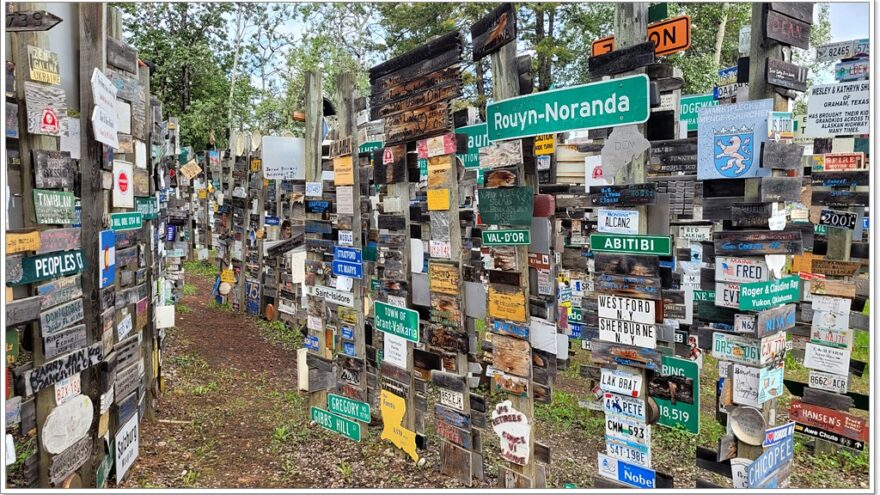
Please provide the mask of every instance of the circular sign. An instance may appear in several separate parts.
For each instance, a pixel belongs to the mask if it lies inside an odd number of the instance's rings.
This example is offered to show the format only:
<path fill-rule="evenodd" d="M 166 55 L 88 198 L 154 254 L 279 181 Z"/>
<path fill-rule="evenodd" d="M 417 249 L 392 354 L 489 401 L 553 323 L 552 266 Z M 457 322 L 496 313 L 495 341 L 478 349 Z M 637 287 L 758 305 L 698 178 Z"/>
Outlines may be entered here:
<path fill-rule="evenodd" d="M 128 184 L 129 184 L 127 175 L 123 172 L 119 174 L 118 181 L 118 185 L 121 192 L 126 192 L 128 188 Z"/>
<path fill-rule="evenodd" d="M 729 418 L 731 422 L 731 428 L 734 434 L 737 438 L 745 443 L 757 446 L 762 445 L 765 435 L 766 423 L 762 413 L 759 409 L 753 407 L 743 406 L 739 406 L 729 412 Z"/>
<path fill-rule="evenodd" d="M 221 295 L 227 295 L 231 290 L 231 284 L 227 282 L 222 282 L 219 287 L 218 290 Z"/>
<path fill-rule="evenodd" d="M 646 400 L 647 409 L 646 422 L 648 424 L 656 424 L 660 417 L 660 410 L 658 405 L 653 397 L 648 396 Z"/>
<path fill-rule="evenodd" d="M 274 321 L 277 317 L 277 313 L 273 305 L 271 304 L 267 304 L 265 311 L 266 319 L 270 321 Z"/>
<path fill-rule="evenodd" d="M 88 433 L 94 414 L 92 402 L 87 395 L 79 395 L 53 409 L 47 417 L 40 434 L 44 448 L 51 454 L 59 454 L 75 443 Z"/>

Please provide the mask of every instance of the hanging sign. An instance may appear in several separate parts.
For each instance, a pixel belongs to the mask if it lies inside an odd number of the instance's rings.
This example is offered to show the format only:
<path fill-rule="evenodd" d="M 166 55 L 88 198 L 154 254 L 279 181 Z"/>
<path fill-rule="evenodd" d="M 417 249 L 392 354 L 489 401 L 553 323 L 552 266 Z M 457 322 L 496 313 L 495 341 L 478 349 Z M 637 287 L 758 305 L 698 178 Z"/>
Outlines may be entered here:
<path fill-rule="evenodd" d="M 491 103 L 487 105 L 488 137 L 493 141 L 563 132 L 571 130 L 603 128 L 646 122 L 650 114 L 648 79 L 646 75 L 638 75 L 526 95 Z"/>

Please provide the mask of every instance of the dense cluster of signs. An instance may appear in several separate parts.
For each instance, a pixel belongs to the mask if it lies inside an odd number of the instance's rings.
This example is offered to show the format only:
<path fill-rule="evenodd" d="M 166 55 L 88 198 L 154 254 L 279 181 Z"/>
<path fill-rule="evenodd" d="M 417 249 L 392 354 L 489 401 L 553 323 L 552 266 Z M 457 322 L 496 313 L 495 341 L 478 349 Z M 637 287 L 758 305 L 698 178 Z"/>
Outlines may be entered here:
<path fill-rule="evenodd" d="M 67 71 L 62 55 L 44 47 L 27 46 L 27 60 L 7 61 L 7 82 L 15 82 L 14 70 L 24 72 L 22 92 L 7 86 L 7 112 L 26 108 L 28 127 L 7 135 L 8 168 L 4 168 L 11 192 L 29 199 L 8 210 L 6 230 L 6 443 L 7 467 L 17 458 L 24 459 L 10 486 L 38 488 L 83 486 L 82 470 L 92 471 L 96 487 L 105 488 L 113 477 L 120 484 L 139 455 L 140 422 L 157 391 L 164 328 L 174 325 L 171 292 L 183 286 L 182 271 L 175 273 L 185 255 L 166 229 L 173 226 L 168 198 L 176 192 L 169 179 L 177 165 L 175 133 L 169 133 L 159 105 L 150 101 L 145 85 L 147 75 L 139 68 L 135 50 L 116 39 L 99 37 L 91 41 L 82 40 L 78 50 L 89 53 L 107 50 L 106 67 L 102 60 L 77 72 Z M 44 11 L 7 12 L 7 30 L 14 33 L 47 30 L 63 21 L 58 16 Z M 89 78 L 73 83 L 91 89 L 90 103 L 80 110 L 81 118 L 68 115 L 62 79 L 79 77 L 82 73 Z M 81 19 L 100 18 L 95 10 L 108 8 L 102 4 L 82 4 Z M 80 136 L 81 124 L 91 123 L 90 140 Z M 98 154 L 81 149 L 81 145 L 99 149 Z"/>

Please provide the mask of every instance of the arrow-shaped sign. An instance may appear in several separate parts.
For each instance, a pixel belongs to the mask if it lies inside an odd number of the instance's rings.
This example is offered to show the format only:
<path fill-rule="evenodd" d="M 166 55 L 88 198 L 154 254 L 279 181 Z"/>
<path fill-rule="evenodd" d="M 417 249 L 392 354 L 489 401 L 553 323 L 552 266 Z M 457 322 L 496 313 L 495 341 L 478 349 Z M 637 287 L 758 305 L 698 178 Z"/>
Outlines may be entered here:
<path fill-rule="evenodd" d="M 8 13 L 6 16 L 6 28 L 7 32 L 23 32 L 46 31 L 61 23 L 63 19 L 51 13 L 44 10 L 38 11 L 23 11 Z"/>

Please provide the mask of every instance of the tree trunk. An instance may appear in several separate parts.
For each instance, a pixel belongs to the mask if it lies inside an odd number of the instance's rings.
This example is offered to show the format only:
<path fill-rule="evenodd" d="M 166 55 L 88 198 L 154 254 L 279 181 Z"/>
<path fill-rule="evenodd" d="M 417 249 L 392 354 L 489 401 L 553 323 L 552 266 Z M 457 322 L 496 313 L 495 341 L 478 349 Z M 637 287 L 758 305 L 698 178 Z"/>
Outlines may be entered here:
<path fill-rule="evenodd" d="M 729 4 L 726 2 L 722 4 L 721 17 L 716 35 L 713 61 L 716 68 L 720 67 L 720 63 L 725 35 L 727 20 L 728 22 L 728 14 Z"/>
<path fill-rule="evenodd" d="M 482 59 L 475 62 L 476 82 L 477 102 L 481 118 L 485 118 L 485 104 L 486 102 L 485 89 L 484 70 L 483 61 Z"/>
<path fill-rule="evenodd" d="M 538 69 L 538 87 L 540 91 L 546 90 L 549 86 L 545 78 L 545 68 L 547 61 L 546 56 L 540 48 L 539 48 L 545 38 L 544 17 L 543 6 L 536 5 L 534 9 L 535 15 L 535 46 L 537 55 Z"/>
<path fill-rule="evenodd" d="M 552 65 L 553 63 L 552 56 L 547 57 L 545 61 L 546 65 L 544 74 L 542 74 L 542 86 L 546 87 L 543 89 L 549 89 L 552 84 Z M 548 32 L 547 36 L 550 38 L 552 46 L 556 46 L 556 42 L 554 38 L 555 12 L 556 8 L 554 5 L 548 13 Z M 546 84 L 543 82 L 546 78 Z"/>

